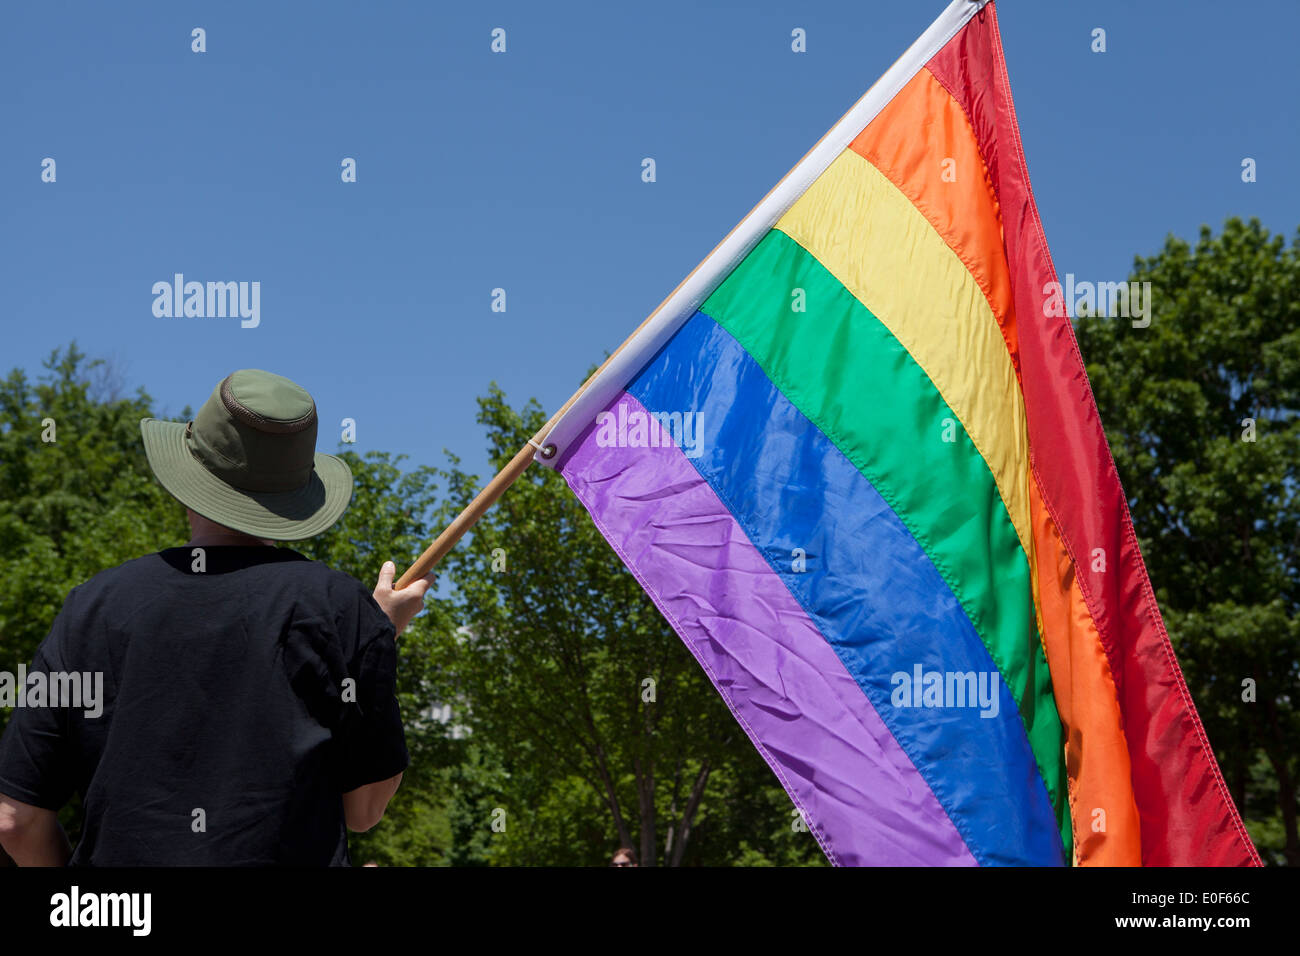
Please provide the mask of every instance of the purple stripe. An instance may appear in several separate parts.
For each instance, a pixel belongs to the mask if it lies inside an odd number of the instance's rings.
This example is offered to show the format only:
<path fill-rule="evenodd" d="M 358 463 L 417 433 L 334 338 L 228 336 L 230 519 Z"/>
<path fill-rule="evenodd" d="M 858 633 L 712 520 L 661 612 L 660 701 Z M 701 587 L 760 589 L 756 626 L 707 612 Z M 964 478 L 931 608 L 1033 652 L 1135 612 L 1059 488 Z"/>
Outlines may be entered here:
<path fill-rule="evenodd" d="M 975 865 L 975 861 L 934 796 L 826 640 L 690 461 L 664 437 L 664 447 L 599 447 L 595 428 L 589 428 L 578 446 L 572 448 L 560 470 L 603 534 L 703 667 L 736 718 L 777 775 L 834 865 Z M 646 409 L 625 391 L 610 401 L 607 411 L 627 403 L 630 412 Z M 651 420 L 651 443 L 662 433 Z"/>

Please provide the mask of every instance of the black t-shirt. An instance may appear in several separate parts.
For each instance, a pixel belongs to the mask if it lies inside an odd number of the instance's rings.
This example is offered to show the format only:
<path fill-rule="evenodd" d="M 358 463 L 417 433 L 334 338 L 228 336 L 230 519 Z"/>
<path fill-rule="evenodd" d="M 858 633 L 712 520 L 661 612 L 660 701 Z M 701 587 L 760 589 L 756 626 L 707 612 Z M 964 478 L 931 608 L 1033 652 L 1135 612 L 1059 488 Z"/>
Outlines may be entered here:
<path fill-rule="evenodd" d="M 82 795 L 86 820 L 72 865 L 349 865 L 342 793 L 393 776 L 409 765 L 395 688 L 396 650 L 394 626 L 360 582 L 291 550 L 266 546 L 208 546 L 200 562 L 189 547 L 166 549 L 103 572 L 71 591 L 29 670 L 50 674 L 43 706 L 18 706 L 0 740 L 0 794 L 56 811 L 76 792 Z M 76 675 L 83 692 L 78 700 L 69 675 Z M 102 680 L 102 694 L 93 702 L 95 680 Z"/>

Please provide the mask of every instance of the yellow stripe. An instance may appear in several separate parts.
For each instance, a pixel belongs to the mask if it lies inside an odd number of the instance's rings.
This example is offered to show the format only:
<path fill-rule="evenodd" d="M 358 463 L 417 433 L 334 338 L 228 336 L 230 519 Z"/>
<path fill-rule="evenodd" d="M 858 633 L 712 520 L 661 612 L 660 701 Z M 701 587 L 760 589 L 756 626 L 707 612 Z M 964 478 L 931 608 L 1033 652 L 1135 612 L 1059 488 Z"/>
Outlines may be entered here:
<path fill-rule="evenodd" d="M 1024 404 L 1005 341 L 985 295 L 974 277 L 928 220 L 898 188 L 858 153 L 846 149 L 775 225 L 809 252 L 882 322 L 924 370 L 961 423 L 989 467 L 1030 564 L 1036 610 L 1040 607 L 1028 495 L 1029 454 Z M 942 441 L 942 423 L 936 423 L 933 432 L 917 439 Z"/>

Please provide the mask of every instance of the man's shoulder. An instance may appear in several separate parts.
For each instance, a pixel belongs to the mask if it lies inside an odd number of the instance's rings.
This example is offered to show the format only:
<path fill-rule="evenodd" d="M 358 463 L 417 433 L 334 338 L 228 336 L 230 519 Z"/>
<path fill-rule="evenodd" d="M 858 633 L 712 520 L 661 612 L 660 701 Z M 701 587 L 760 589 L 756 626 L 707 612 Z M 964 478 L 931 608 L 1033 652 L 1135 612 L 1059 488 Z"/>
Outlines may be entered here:
<path fill-rule="evenodd" d="M 65 596 L 50 636 L 66 648 L 70 643 L 80 645 L 86 642 L 91 622 L 115 623 L 127 617 L 136 609 L 150 602 L 160 585 L 156 584 L 170 571 L 158 552 L 127 560 L 120 564 L 100 570 L 70 589 Z"/>
<path fill-rule="evenodd" d="M 162 552 L 155 552 L 130 559 L 117 565 L 100 570 L 72 589 L 69 595 L 69 601 L 75 596 L 85 601 L 133 586 L 141 582 L 155 580 L 167 572 L 167 566 L 162 557 Z"/>
<path fill-rule="evenodd" d="M 299 593 L 309 589 L 322 597 L 332 610 L 335 626 L 341 636 L 353 636 L 363 645 L 386 633 L 395 637 L 390 619 L 374 598 L 372 590 L 351 574 L 324 563 L 297 555 L 301 559 L 288 566 L 288 573 L 303 576 L 294 580 L 294 590 Z"/>
<path fill-rule="evenodd" d="M 364 616 L 378 615 L 388 619 L 373 597 L 372 590 L 351 574 L 321 561 L 309 558 L 290 548 L 280 548 L 279 560 L 274 564 L 275 573 L 289 576 L 295 583 L 324 594 L 332 606 L 340 613 L 359 613 Z"/>
<path fill-rule="evenodd" d="M 330 592 L 343 596 L 369 596 L 370 592 L 361 581 L 349 573 L 338 569 L 322 561 L 309 558 L 289 548 L 284 548 L 280 551 L 293 556 L 277 566 L 287 573 L 318 581 L 329 588 Z"/>

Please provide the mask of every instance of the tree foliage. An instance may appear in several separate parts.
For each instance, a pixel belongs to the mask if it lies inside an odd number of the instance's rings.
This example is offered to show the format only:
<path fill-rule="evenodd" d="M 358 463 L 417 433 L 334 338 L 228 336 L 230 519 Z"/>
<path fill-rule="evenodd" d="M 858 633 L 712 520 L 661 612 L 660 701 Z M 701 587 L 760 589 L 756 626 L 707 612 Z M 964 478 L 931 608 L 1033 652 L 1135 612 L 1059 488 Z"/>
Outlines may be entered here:
<path fill-rule="evenodd" d="M 182 508 L 159 486 L 149 469 L 140 436 L 139 420 L 152 416 L 150 397 L 142 388 L 134 397 L 97 402 L 90 393 L 92 379 L 103 363 L 88 360 L 73 343 L 67 350 L 55 350 L 44 364 L 45 374 L 33 384 L 21 370 L 13 370 L 0 386 L 0 611 L 0 647 L 9 663 L 29 662 L 71 588 L 101 570 L 159 548 L 183 543 L 189 535 Z M 0 728 L 8 717 L 0 710 Z"/>

